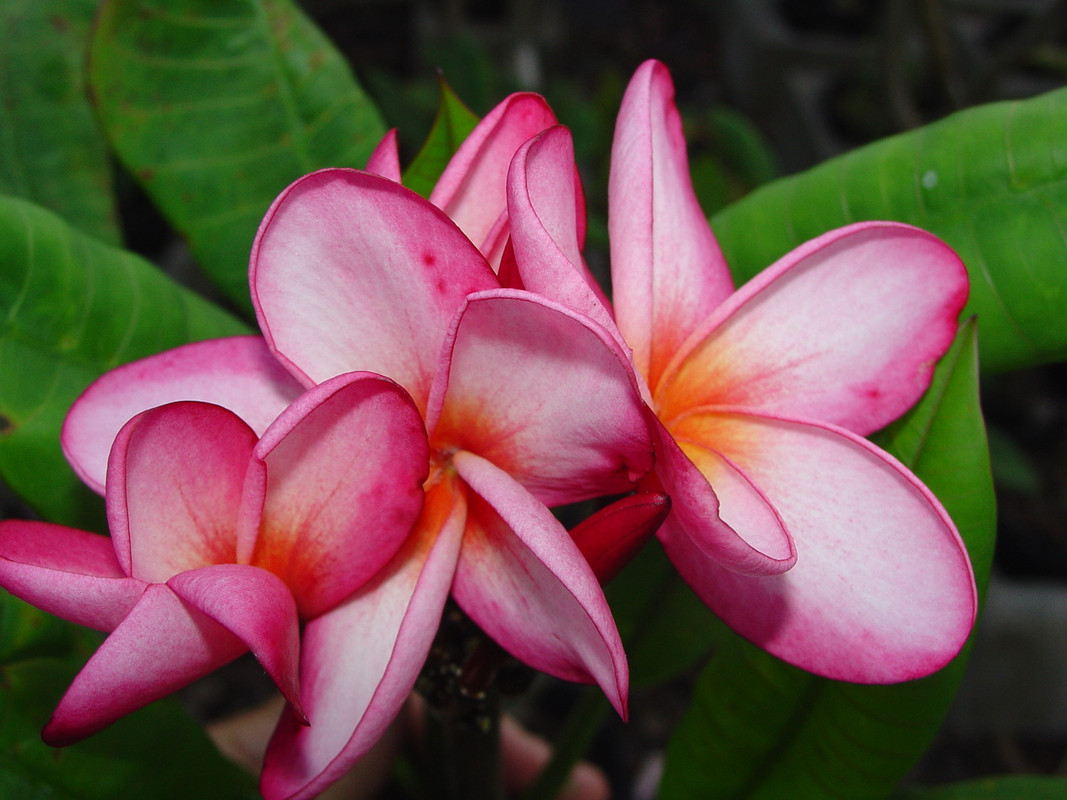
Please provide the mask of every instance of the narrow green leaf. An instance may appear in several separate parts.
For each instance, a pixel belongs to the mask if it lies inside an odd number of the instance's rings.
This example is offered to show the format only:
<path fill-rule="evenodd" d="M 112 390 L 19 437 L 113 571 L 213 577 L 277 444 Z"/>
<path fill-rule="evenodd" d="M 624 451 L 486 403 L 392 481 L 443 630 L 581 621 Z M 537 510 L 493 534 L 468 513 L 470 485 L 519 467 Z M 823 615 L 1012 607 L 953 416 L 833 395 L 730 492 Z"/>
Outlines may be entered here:
<path fill-rule="evenodd" d="M 692 704 L 669 745 L 661 800 L 725 798 L 811 800 L 877 800 L 886 796 L 928 746 L 951 702 L 965 665 L 966 654 L 959 656 L 939 673 L 921 680 L 890 686 L 866 686 L 825 680 L 788 665 L 732 634 L 709 662 L 698 682 Z M 984 430 L 978 402 L 975 327 L 973 321 L 963 326 L 954 346 L 938 366 L 933 384 L 921 402 L 882 435 L 880 442 L 917 473 L 945 504 L 966 541 L 981 591 L 989 575 L 995 526 L 995 510 Z"/>
<path fill-rule="evenodd" d="M 24 800 L 111 800 L 115 798 L 151 798 L 155 800 L 186 800 L 190 798 L 248 800 L 258 797 L 253 779 L 219 755 L 203 732 L 171 699 L 154 703 L 79 744 L 60 749 L 52 749 L 39 740 L 41 728 L 84 659 L 37 659 L 0 667 L 0 797 Z"/>
<path fill-rule="evenodd" d="M 0 476 L 45 517 L 71 525 L 99 527 L 101 504 L 76 478 L 60 454 L 59 431 L 69 406 L 91 381 L 112 367 L 189 341 L 248 332 L 246 327 L 228 314 L 171 281 L 150 264 L 129 253 L 101 243 L 71 228 L 51 212 L 21 200 L 0 197 L 0 364 Z"/>
<path fill-rule="evenodd" d="M 1034 776 L 1021 775 L 988 778 L 929 788 L 911 788 L 894 794 L 892 800 L 1067 800 L 1067 779 L 1060 777 Z"/>
<path fill-rule="evenodd" d="M 120 239 L 112 191 L 110 166 L 105 139 L 96 124 L 86 94 L 85 61 L 89 29 L 97 4 L 94 0 L 9 0 L 0 6 L 0 117 L 0 192 L 31 200 L 53 210 L 74 225 L 103 240 L 117 244 Z"/>
<path fill-rule="evenodd" d="M 1067 359 L 1067 326 L 1061 318 L 1067 299 L 1067 97 L 1066 88 L 1026 101 L 1005 102 L 969 109 L 937 123 L 869 145 L 796 176 L 771 183 L 717 214 L 711 221 L 738 281 L 747 280 L 793 247 L 832 228 L 860 220 L 885 219 L 911 223 L 932 231 L 954 247 L 966 262 L 972 278 L 969 312 L 977 314 L 982 327 L 981 360 L 983 370 L 1003 370 Z"/>
<path fill-rule="evenodd" d="M 442 78 L 440 84 L 440 102 L 439 109 L 427 140 L 402 177 L 404 185 L 423 196 L 428 197 L 451 157 L 477 124 L 478 118 L 456 95 Z"/>
<path fill-rule="evenodd" d="M 291 0 L 104 0 L 91 45 L 90 81 L 103 124 L 119 157 L 188 242 L 199 262 L 230 298 L 247 310 L 251 308 L 247 285 L 248 257 L 255 232 L 272 199 L 298 176 L 327 166 L 362 167 L 385 130 L 378 113 L 335 48 Z"/>

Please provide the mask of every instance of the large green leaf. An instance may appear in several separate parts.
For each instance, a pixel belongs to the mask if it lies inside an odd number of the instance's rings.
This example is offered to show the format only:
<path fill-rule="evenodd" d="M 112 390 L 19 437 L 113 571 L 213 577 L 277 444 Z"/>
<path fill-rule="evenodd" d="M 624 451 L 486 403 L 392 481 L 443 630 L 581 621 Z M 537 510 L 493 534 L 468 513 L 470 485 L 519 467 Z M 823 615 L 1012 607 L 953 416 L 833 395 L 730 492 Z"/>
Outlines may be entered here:
<path fill-rule="evenodd" d="M 247 283 L 248 255 L 257 226 L 274 197 L 299 175 L 328 166 L 361 167 L 384 132 L 383 122 L 338 52 L 292 1 L 280 0 L 104 0 L 91 45 L 90 81 L 101 118 L 118 156 L 190 245 L 202 266 L 234 301 L 250 310 Z"/>
<path fill-rule="evenodd" d="M 89 29 L 97 4 L 94 0 L 10 0 L 0 5 L 0 153 L 0 192 L 22 197 L 48 207 L 78 227 L 106 241 L 118 244 L 119 236 L 111 185 L 110 164 L 104 137 L 98 129 L 87 98 L 84 69 Z"/>
<path fill-rule="evenodd" d="M 190 798 L 248 800 L 258 797 L 252 778 L 222 759 L 202 731 L 171 699 L 154 703 L 79 744 L 56 750 L 41 743 L 39 731 L 84 658 L 69 657 L 33 659 L 0 666 L 0 797 L 29 800 L 110 800 L 114 798 L 151 798 L 155 800 L 186 800 Z"/>
<path fill-rule="evenodd" d="M 949 706 L 966 662 L 963 654 L 938 673 L 922 680 L 890 686 L 865 686 L 825 680 L 783 663 L 732 634 L 709 662 L 699 680 L 691 706 L 670 743 L 661 800 L 728 798 L 808 800 L 873 800 L 886 797 L 928 745 Z M 933 385 L 922 401 L 879 440 L 915 471 L 946 505 L 966 542 L 981 590 L 988 578 L 995 527 L 995 509 L 983 425 L 978 404 L 975 329 L 973 321 L 962 328 L 955 345 L 937 369 Z"/>
<path fill-rule="evenodd" d="M 245 325 L 167 278 L 150 264 L 129 253 L 101 243 L 71 228 L 55 215 L 23 200 L 0 197 L 0 332 L 0 476 L 44 516 L 67 524 L 94 527 L 100 518 L 100 505 L 75 477 L 60 454 L 59 430 L 70 404 L 93 379 L 114 366 L 188 341 L 248 332 Z"/>
<path fill-rule="evenodd" d="M 747 280 L 796 245 L 835 227 L 860 220 L 887 219 L 912 223 L 936 233 L 956 249 L 967 264 L 972 279 L 969 311 L 978 315 L 981 325 L 981 361 L 983 370 L 1005 370 L 1067 358 L 1067 324 L 1063 321 L 1067 300 L 1067 88 L 1025 101 L 1007 102 L 969 109 L 935 124 L 860 148 L 804 173 L 769 184 L 714 216 L 712 223 L 737 279 Z"/>

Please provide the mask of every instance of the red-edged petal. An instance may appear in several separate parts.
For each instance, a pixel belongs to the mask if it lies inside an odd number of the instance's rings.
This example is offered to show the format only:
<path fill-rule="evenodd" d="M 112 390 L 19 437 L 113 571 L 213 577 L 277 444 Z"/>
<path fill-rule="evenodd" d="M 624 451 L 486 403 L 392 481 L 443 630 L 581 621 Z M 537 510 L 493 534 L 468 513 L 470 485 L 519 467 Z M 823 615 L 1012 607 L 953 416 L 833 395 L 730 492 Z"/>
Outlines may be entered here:
<path fill-rule="evenodd" d="M 671 502 L 668 494 L 652 491 L 642 491 L 621 499 L 599 510 L 571 529 L 570 535 L 601 584 L 606 584 L 623 569 L 665 520 L 670 510 Z"/>
<path fill-rule="evenodd" d="M 435 635 L 452 580 L 467 512 L 460 493 L 451 484 L 438 484 L 428 491 L 425 510 L 410 539 L 380 575 L 344 604 L 308 623 L 304 631 L 302 661 L 303 703 L 311 724 L 305 727 L 290 709 L 285 712 L 268 747 L 260 790 L 268 800 L 312 798 L 343 775 L 380 738 L 411 692 Z"/>
<path fill-rule="evenodd" d="M 798 248 L 748 283 L 718 309 L 695 334 L 656 394 L 664 420 L 698 406 L 730 406 L 760 413 L 826 421 L 864 435 L 884 426 L 914 404 L 926 389 L 935 363 L 951 343 L 968 290 L 966 268 L 949 247 L 926 231 L 896 223 L 869 222 L 832 231 Z"/>
<path fill-rule="evenodd" d="M 453 156 L 430 195 L 430 201 L 450 217 L 493 265 L 498 264 L 508 235 L 505 186 L 507 173 L 512 157 L 521 144 L 534 135 L 556 123 L 556 118 L 543 98 L 533 93 L 517 93 L 508 97 L 483 118 Z"/>
<path fill-rule="evenodd" d="M 390 129 L 376 147 L 369 158 L 366 167 L 367 172 L 374 173 L 397 183 L 401 183 L 401 170 L 399 157 L 397 133 L 396 129 Z"/>
<path fill-rule="evenodd" d="M 629 490 L 652 466 L 652 449 L 637 383 L 628 360 L 609 333 L 585 317 L 532 293 L 510 290 L 472 295 L 456 322 L 428 416 L 433 446 L 448 450 L 468 450 L 494 462 L 549 506 Z"/>
<path fill-rule="evenodd" d="M 386 375 L 404 386 L 423 408 L 448 325 L 467 293 L 498 286 L 497 279 L 479 252 L 438 208 L 391 180 L 355 170 L 331 169 L 310 174 L 295 182 L 277 198 L 261 224 L 251 255 L 252 296 L 265 337 L 283 362 L 315 384 L 347 371 L 368 370 Z"/>
<path fill-rule="evenodd" d="M 660 536 L 679 572 L 718 615 L 745 637 L 786 661 L 829 678 L 866 683 L 885 683 L 917 678 L 939 669 L 959 651 L 975 621 L 976 595 L 967 554 L 949 517 L 939 503 L 915 477 L 889 455 L 844 429 L 740 414 L 720 414 L 686 420 L 687 434 L 721 448 L 769 497 L 796 541 L 797 564 L 783 575 L 749 578 L 724 569 L 699 551 L 668 522 Z"/>
<path fill-rule="evenodd" d="M 615 326 L 607 299 L 581 257 L 575 188 L 578 184 L 571 135 L 566 128 L 555 126 L 528 141 L 517 151 L 508 176 L 508 205 L 515 265 L 523 287 L 589 316 L 622 339 Z"/>
<path fill-rule="evenodd" d="M 126 618 L 108 637 L 75 678 L 42 733 L 43 740 L 54 747 L 72 744 L 100 730 L 128 713 L 176 691 L 239 656 L 247 648 L 239 639 L 209 617 L 183 603 L 167 586 L 148 585 L 142 597 Z"/>
<path fill-rule="evenodd" d="M 276 575 L 256 567 L 225 563 L 188 571 L 172 577 L 166 585 L 190 606 L 209 616 L 241 640 L 259 661 L 298 715 L 302 716 L 299 694 L 299 624 L 295 602 L 287 587 Z"/>
<path fill-rule="evenodd" d="M 303 618 L 310 619 L 342 601 L 379 570 L 400 547 L 419 514 L 423 500 L 422 484 L 428 474 L 429 452 L 422 420 L 407 394 L 392 381 L 372 373 L 347 373 L 313 388 L 292 404 L 261 438 L 249 469 L 237 561 L 262 567 L 281 577 L 292 591 Z"/>
<path fill-rule="evenodd" d="M 106 497 L 109 523 L 116 554 L 126 573 L 145 581 L 162 583 L 179 572 L 216 563 L 232 563 L 236 560 L 237 520 L 243 483 L 256 440 L 255 433 L 238 417 L 223 407 L 197 402 L 180 402 L 142 412 L 119 432 L 109 462 Z"/>
<path fill-rule="evenodd" d="M 502 647 L 532 667 L 567 680 L 598 683 L 621 717 L 627 717 L 628 670 L 621 640 L 598 580 L 577 546 L 551 512 L 505 473 L 486 460 L 465 451 L 452 456 L 457 472 L 473 491 L 467 527 L 453 585 L 453 595 L 465 612 Z"/>
<path fill-rule="evenodd" d="M 65 455 L 79 477 L 94 491 L 103 494 L 108 455 L 117 434 L 124 424 L 142 411 L 179 400 L 198 400 L 223 406 L 235 412 L 258 433 L 262 433 L 273 420 L 304 388 L 274 357 L 262 337 L 247 336 L 191 343 L 111 370 L 94 382 L 73 405 L 64 423 L 61 439 Z"/>
<path fill-rule="evenodd" d="M 657 457 L 656 470 L 649 482 L 661 486 L 672 498 L 671 513 L 667 519 L 674 527 L 683 531 L 695 547 L 722 567 L 747 575 L 771 575 L 784 572 L 795 564 L 797 555 L 791 535 L 780 516 L 764 495 L 738 467 L 720 454 L 688 439 L 676 440 L 657 420 L 654 424 Z"/>
<path fill-rule="evenodd" d="M 42 522 L 9 520 L 0 522 L 0 585 L 10 593 L 50 613 L 75 623 L 103 631 L 113 630 L 130 611 L 145 590 L 145 582 L 126 576 L 116 557 L 109 537 Z"/>
<path fill-rule="evenodd" d="M 616 320 L 627 342 L 633 347 L 636 365 L 654 391 L 662 371 L 689 334 L 732 290 L 732 281 L 719 248 L 692 189 L 680 117 L 674 102 L 674 90 L 667 68 L 657 61 L 647 61 L 635 72 L 621 104 L 613 142 L 609 183 L 609 227 L 613 292 Z"/>

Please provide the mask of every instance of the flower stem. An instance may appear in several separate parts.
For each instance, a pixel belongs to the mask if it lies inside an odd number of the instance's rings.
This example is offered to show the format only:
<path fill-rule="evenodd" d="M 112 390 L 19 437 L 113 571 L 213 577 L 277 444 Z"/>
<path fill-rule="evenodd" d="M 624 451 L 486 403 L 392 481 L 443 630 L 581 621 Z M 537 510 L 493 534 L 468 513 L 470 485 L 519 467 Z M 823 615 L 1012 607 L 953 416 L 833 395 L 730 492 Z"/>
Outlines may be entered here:
<path fill-rule="evenodd" d="M 596 686 L 583 689 L 581 697 L 572 709 L 563 728 L 555 740 L 552 756 L 535 780 L 521 795 L 521 800 L 551 800 L 557 796 L 566 783 L 576 763 L 583 757 L 610 709 L 607 699 Z"/>
<path fill-rule="evenodd" d="M 503 782 L 500 758 L 499 733 L 500 703 L 494 692 L 487 712 L 476 720 L 465 719 L 460 715 L 428 704 L 426 713 L 427 785 L 433 792 L 433 797 L 443 800 L 504 800 Z"/>

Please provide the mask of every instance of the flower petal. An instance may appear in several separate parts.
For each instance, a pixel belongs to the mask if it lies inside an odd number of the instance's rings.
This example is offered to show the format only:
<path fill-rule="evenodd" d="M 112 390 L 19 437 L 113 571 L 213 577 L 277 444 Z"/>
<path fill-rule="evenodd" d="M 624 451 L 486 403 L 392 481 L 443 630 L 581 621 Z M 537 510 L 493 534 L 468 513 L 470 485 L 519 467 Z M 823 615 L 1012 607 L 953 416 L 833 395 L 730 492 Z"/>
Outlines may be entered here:
<path fill-rule="evenodd" d="M 517 93 L 508 97 L 481 120 L 450 160 L 430 196 L 430 201 L 448 215 L 494 266 L 498 264 L 508 235 L 505 185 L 510 163 L 515 152 L 523 142 L 546 128 L 556 124 L 555 116 L 543 98 L 533 93 Z"/>
<path fill-rule="evenodd" d="M 121 622 L 144 592 L 145 582 L 125 576 L 109 537 L 43 522 L 8 520 L 0 522 L 0 585 L 9 592 L 43 610 L 72 622 L 102 631 L 111 631 Z"/>
<path fill-rule="evenodd" d="M 551 512 L 500 469 L 484 459 L 467 452 L 457 452 L 452 459 L 458 474 L 473 490 L 467 527 L 453 585 L 453 595 L 461 607 L 483 630 L 512 655 L 539 670 L 567 680 L 598 683 L 622 718 L 626 718 L 628 671 L 622 643 L 599 582 L 577 546 Z"/>
<path fill-rule="evenodd" d="M 400 185 L 379 176 L 353 170 L 331 169 L 313 173 L 295 182 L 277 198 L 262 223 L 252 250 L 250 278 L 254 305 L 267 340 L 280 359 L 295 373 L 316 384 L 347 371 L 370 370 L 397 380 L 423 408 L 448 324 L 468 293 L 500 285 L 480 253 L 440 210 Z"/>
<path fill-rule="evenodd" d="M 186 605 L 167 586 L 155 584 L 147 587 L 142 597 L 126 618 L 108 637 L 75 678 L 41 735 L 45 742 L 53 746 L 72 744 L 100 730 L 128 713 L 176 691 L 239 656 L 246 648 L 238 638 L 204 614 Z"/>
<path fill-rule="evenodd" d="M 658 398 L 663 420 L 698 406 L 742 407 L 756 413 L 826 421 L 863 435 L 879 429 L 913 405 L 927 388 L 934 365 L 952 342 L 959 313 L 968 295 L 966 268 L 948 246 L 929 233 L 899 223 L 861 223 L 833 231 L 798 248 L 744 286 L 711 316 L 679 354 L 674 373 L 665 376 Z"/>
<path fill-rule="evenodd" d="M 108 455 L 117 434 L 125 423 L 144 410 L 179 400 L 201 400 L 233 410 L 259 434 L 304 388 L 274 358 L 262 337 L 247 336 L 196 342 L 121 366 L 106 373 L 93 383 L 73 405 L 64 423 L 61 439 L 65 455 L 79 477 L 94 491 L 103 494 Z"/>
<path fill-rule="evenodd" d="M 369 158 L 366 167 L 367 172 L 374 173 L 397 183 L 401 183 L 401 171 L 399 157 L 397 134 L 396 129 L 390 129 L 376 147 Z"/>
<path fill-rule="evenodd" d="M 404 390 L 391 381 L 373 373 L 346 373 L 313 388 L 291 405 L 268 430 L 257 445 L 248 474 L 237 561 L 262 567 L 281 577 L 293 593 L 303 618 L 312 618 L 340 602 L 383 567 L 403 543 L 423 504 L 422 484 L 428 475 L 429 453 L 422 419 Z"/>
<path fill-rule="evenodd" d="M 555 126 L 526 142 L 516 153 L 508 177 L 508 209 L 516 266 L 523 287 L 590 317 L 614 333 L 625 351 L 625 345 L 615 326 L 607 299 L 585 264 L 580 249 L 575 187 L 578 183 L 571 136 L 566 128 Z"/>
<path fill-rule="evenodd" d="M 667 518 L 673 529 L 681 529 L 696 548 L 724 568 L 746 575 L 770 575 L 782 573 L 795 565 L 797 554 L 790 533 L 775 509 L 743 473 L 720 454 L 684 438 L 677 441 L 656 420 L 655 424 L 657 461 L 654 478 L 646 483 L 660 485 L 672 498 L 671 514 Z"/>
<path fill-rule="evenodd" d="M 303 716 L 299 696 L 299 624 L 295 601 L 285 584 L 275 575 L 259 568 L 234 564 L 222 564 L 183 572 L 171 578 L 166 584 L 183 601 L 213 619 L 241 640 L 268 673 L 288 702 L 293 705 L 298 715 Z"/>
<path fill-rule="evenodd" d="M 506 471 L 548 506 L 626 491 L 652 467 L 652 450 L 639 392 L 628 360 L 608 332 L 586 318 L 534 294 L 510 289 L 471 295 L 454 326 L 427 419 L 435 447 L 476 453 Z"/>
<path fill-rule="evenodd" d="M 256 439 L 254 432 L 232 412 L 215 405 L 197 402 L 180 402 L 142 412 L 119 432 L 109 462 L 106 496 L 109 524 L 116 554 L 126 573 L 147 582 L 161 583 L 179 572 L 216 563 L 234 563 L 236 556 L 237 520 L 243 483 Z"/>
<path fill-rule="evenodd" d="M 917 678 L 939 669 L 961 649 L 975 618 L 976 594 L 967 554 L 949 517 L 933 495 L 894 458 L 845 429 L 742 414 L 724 413 L 686 419 L 687 438 L 713 442 L 767 494 L 793 536 L 797 547 L 797 565 L 782 575 L 749 578 L 721 568 L 668 525 L 661 529 L 661 538 L 680 573 L 714 611 L 743 636 L 790 663 L 833 679 L 867 683 L 886 683 Z"/>
<path fill-rule="evenodd" d="M 415 684 L 435 635 L 454 574 L 466 513 L 461 494 L 448 484 L 437 484 L 428 491 L 424 512 L 407 544 L 381 573 L 344 604 L 308 623 L 304 631 L 302 661 L 303 702 L 311 724 L 305 727 L 289 709 L 285 712 L 268 747 L 260 790 L 268 800 L 312 798 L 340 777 L 375 744 L 398 712 Z"/>
<path fill-rule="evenodd" d="M 626 341 L 633 347 L 636 365 L 654 392 L 661 372 L 689 334 L 733 289 L 725 261 L 692 189 L 680 117 L 674 102 L 674 89 L 667 69 L 659 62 L 647 61 L 638 68 L 622 101 L 613 142 L 609 183 L 609 224 L 613 293 L 616 319 Z"/>
<path fill-rule="evenodd" d="M 599 510 L 571 529 L 570 535 L 601 584 L 606 584 L 632 559 L 667 517 L 671 506 L 670 496 L 661 492 L 643 491 L 623 498 Z"/>

